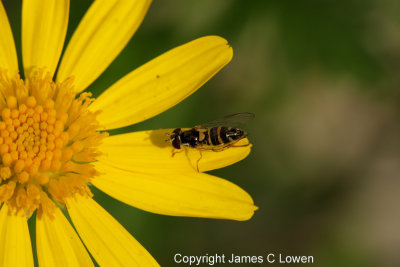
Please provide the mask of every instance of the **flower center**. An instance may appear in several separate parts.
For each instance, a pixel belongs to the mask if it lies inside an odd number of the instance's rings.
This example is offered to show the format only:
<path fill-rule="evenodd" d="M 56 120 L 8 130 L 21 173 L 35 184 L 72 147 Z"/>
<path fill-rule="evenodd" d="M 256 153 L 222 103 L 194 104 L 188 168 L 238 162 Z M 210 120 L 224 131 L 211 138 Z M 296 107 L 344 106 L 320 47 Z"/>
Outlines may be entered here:
<path fill-rule="evenodd" d="M 0 204 L 6 202 L 14 213 L 24 214 L 29 217 L 37 209 L 39 217 L 45 214 L 51 217 L 57 203 L 64 204 L 66 198 L 71 197 L 77 193 L 84 194 L 91 193 L 87 185 L 97 173 L 92 163 L 99 154 L 96 148 L 107 133 L 98 133 L 99 125 L 96 119 L 96 114 L 88 111 L 87 107 L 93 100 L 88 92 L 77 96 L 73 93 L 72 78 L 60 83 L 54 83 L 49 75 L 46 75 L 40 70 L 25 82 L 18 77 L 9 78 L 4 72 L 0 71 L 0 111 L 1 116 L 0 123 Z"/>
<path fill-rule="evenodd" d="M 46 100 L 44 106 L 38 105 L 35 97 L 29 96 L 25 102 L 18 106 L 17 100 L 15 96 L 11 96 L 6 99 L 7 106 L 1 112 L 2 119 L 0 122 L 0 152 L 3 165 L 0 171 L 0 176 L 4 181 L 13 175 L 17 177 L 18 182 L 23 183 L 29 181 L 30 175 L 33 176 L 37 175 L 39 168 L 42 173 L 38 181 L 41 185 L 49 182 L 49 177 L 45 172 L 50 170 L 55 171 L 59 170 L 61 165 L 61 156 L 66 160 L 69 155 L 66 150 L 62 153 L 61 149 L 68 143 L 68 132 L 64 132 L 64 128 L 67 118 L 66 114 L 57 118 L 57 113 L 54 107 L 54 101 L 50 99 Z"/>

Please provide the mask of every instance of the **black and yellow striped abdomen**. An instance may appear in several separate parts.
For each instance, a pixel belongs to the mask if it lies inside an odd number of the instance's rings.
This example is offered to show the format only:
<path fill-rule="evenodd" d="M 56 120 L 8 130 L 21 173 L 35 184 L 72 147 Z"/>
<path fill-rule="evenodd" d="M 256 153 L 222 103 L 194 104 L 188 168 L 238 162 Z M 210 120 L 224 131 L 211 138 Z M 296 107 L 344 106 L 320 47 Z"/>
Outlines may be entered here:
<path fill-rule="evenodd" d="M 205 133 L 204 144 L 211 146 L 218 146 L 228 144 L 246 137 L 246 132 L 242 130 L 241 129 L 228 127 L 221 126 L 219 127 L 215 127 L 209 128 L 207 132 Z"/>

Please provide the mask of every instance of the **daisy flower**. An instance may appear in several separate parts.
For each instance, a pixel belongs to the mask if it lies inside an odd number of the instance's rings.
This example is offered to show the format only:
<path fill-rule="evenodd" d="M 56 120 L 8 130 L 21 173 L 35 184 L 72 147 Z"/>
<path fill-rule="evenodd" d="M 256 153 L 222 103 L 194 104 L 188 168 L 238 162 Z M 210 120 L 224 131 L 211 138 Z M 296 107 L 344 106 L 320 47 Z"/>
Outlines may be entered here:
<path fill-rule="evenodd" d="M 215 36 L 203 37 L 171 50 L 127 74 L 96 99 L 88 92 L 82 92 L 101 74 L 123 49 L 141 23 L 150 4 L 149 0 L 95 0 L 75 31 L 60 61 L 68 24 L 69 0 L 24 0 L 22 10 L 22 51 L 24 79 L 20 78 L 16 49 L 6 13 L 0 2 L 0 177 L 0 266 L 33 266 L 33 255 L 27 221 L 36 212 L 36 250 L 39 266 L 93 266 L 89 252 L 100 266 L 159 266 L 152 256 L 109 214 L 93 200 L 90 186 L 94 186 L 118 200 L 146 211 L 167 215 L 242 220 L 250 219 L 256 209 L 250 196 L 242 189 L 228 181 L 202 172 L 233 164 L 250 154 L 250 146 L 226 150 L 222 152 L 204 152 L 197 173 L 195 164 L 198 157 L 198 151 L 190 149 L 171 158 L 172 146 L 163 139 L 172 129 L 136 132 L 110 136 L 107 131 L 140 122 L 156 115 L 175 105 L 194 92 L 232 59 L 232 49 L 223 38 Z M 69 215 L 74 229 L 65 215 Z"/>

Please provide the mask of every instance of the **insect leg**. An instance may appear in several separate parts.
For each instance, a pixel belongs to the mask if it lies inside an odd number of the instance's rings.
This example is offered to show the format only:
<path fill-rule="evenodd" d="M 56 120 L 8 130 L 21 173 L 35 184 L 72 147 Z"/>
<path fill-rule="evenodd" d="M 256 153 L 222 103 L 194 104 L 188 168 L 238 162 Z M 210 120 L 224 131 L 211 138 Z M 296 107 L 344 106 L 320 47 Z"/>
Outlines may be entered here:
<path fill-rule="evenodd" d="M 238 140 L 230 145 L 229 147 L 246 147 L 250 145 L 250 144 L 249 140 L 248 143 L 243 145 L 234 145 L 242 139 Z"/>
<path fill-rule="evenodd" d="M 172 152 L 172 156 L 170 157 L 174 157 L 176 155 L 174 154 L 180 153 L 184 151 L 184 149 L 180 149 L 182 150 L 175 150 Z"/>
<path fill-rule="evenodd" d="M 199 170 L 199 162 L 202 158 L 202 151 L 200 150 L 198 150 L 200 154 L 200 157 L 197 161 L 197 172 L 201 172 Z"/>
<path fill-rule="evenodd" d="M 215 152 L 220 152 L 228 149 L 231 148 L 246 147 L 250 145 L 250 143 L 249 143 L 242 145 L 234 145 L 239 141 L 241 140 L 238 140 L 232 143 L 223 145 L 224 146 L 214 147 L 210 149 Z"/>
<path fill-rule="evenodd" d="M 225 147 L 217 148 L 213 148 L 212 151 L 215 152 L 221 152 L 228 149 L 230 146 L 223 146 Z"/>
<path fill-rule="evenodd" d="M 237 147 L 235 148 L 242 147 L 246 147 L 250 145 L 250 143 L 242 145 L 234 145 L 234 144 L 229 147 Z"/>

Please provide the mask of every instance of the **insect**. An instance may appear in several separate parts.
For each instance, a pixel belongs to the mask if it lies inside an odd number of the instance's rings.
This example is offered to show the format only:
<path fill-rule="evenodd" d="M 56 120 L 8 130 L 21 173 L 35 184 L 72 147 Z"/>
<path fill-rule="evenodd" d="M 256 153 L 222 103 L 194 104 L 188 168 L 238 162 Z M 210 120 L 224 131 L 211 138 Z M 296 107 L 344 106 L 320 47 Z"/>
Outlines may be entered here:
<path fill-rule="evenodd" d="M 236 147 L 235 143 L 244 138 L 247 137 L 247 133 L 243 130 L 235 127 L 240 127 L 253 119 L 255 115 L 251 113 L 239 113 L 230 115 L 221 118 L 192 128 L 184 131 L 182 128 L 175 128 L 172 133 L 169 134 L 171 143 L 174 148 L 178 150 L 178 151 L 173 152 L 172 157 L 177 153 L 182 152 L 184 147 L 197 149 L 200 153 L 200 157 L 197 161 L 197 171 L 199 172 L 198 164 L 202 157 L 202 151 L 210 151 L 219 152 L 232 147 Z M 248 146 L 249 144 L 243 145 Z"/>

